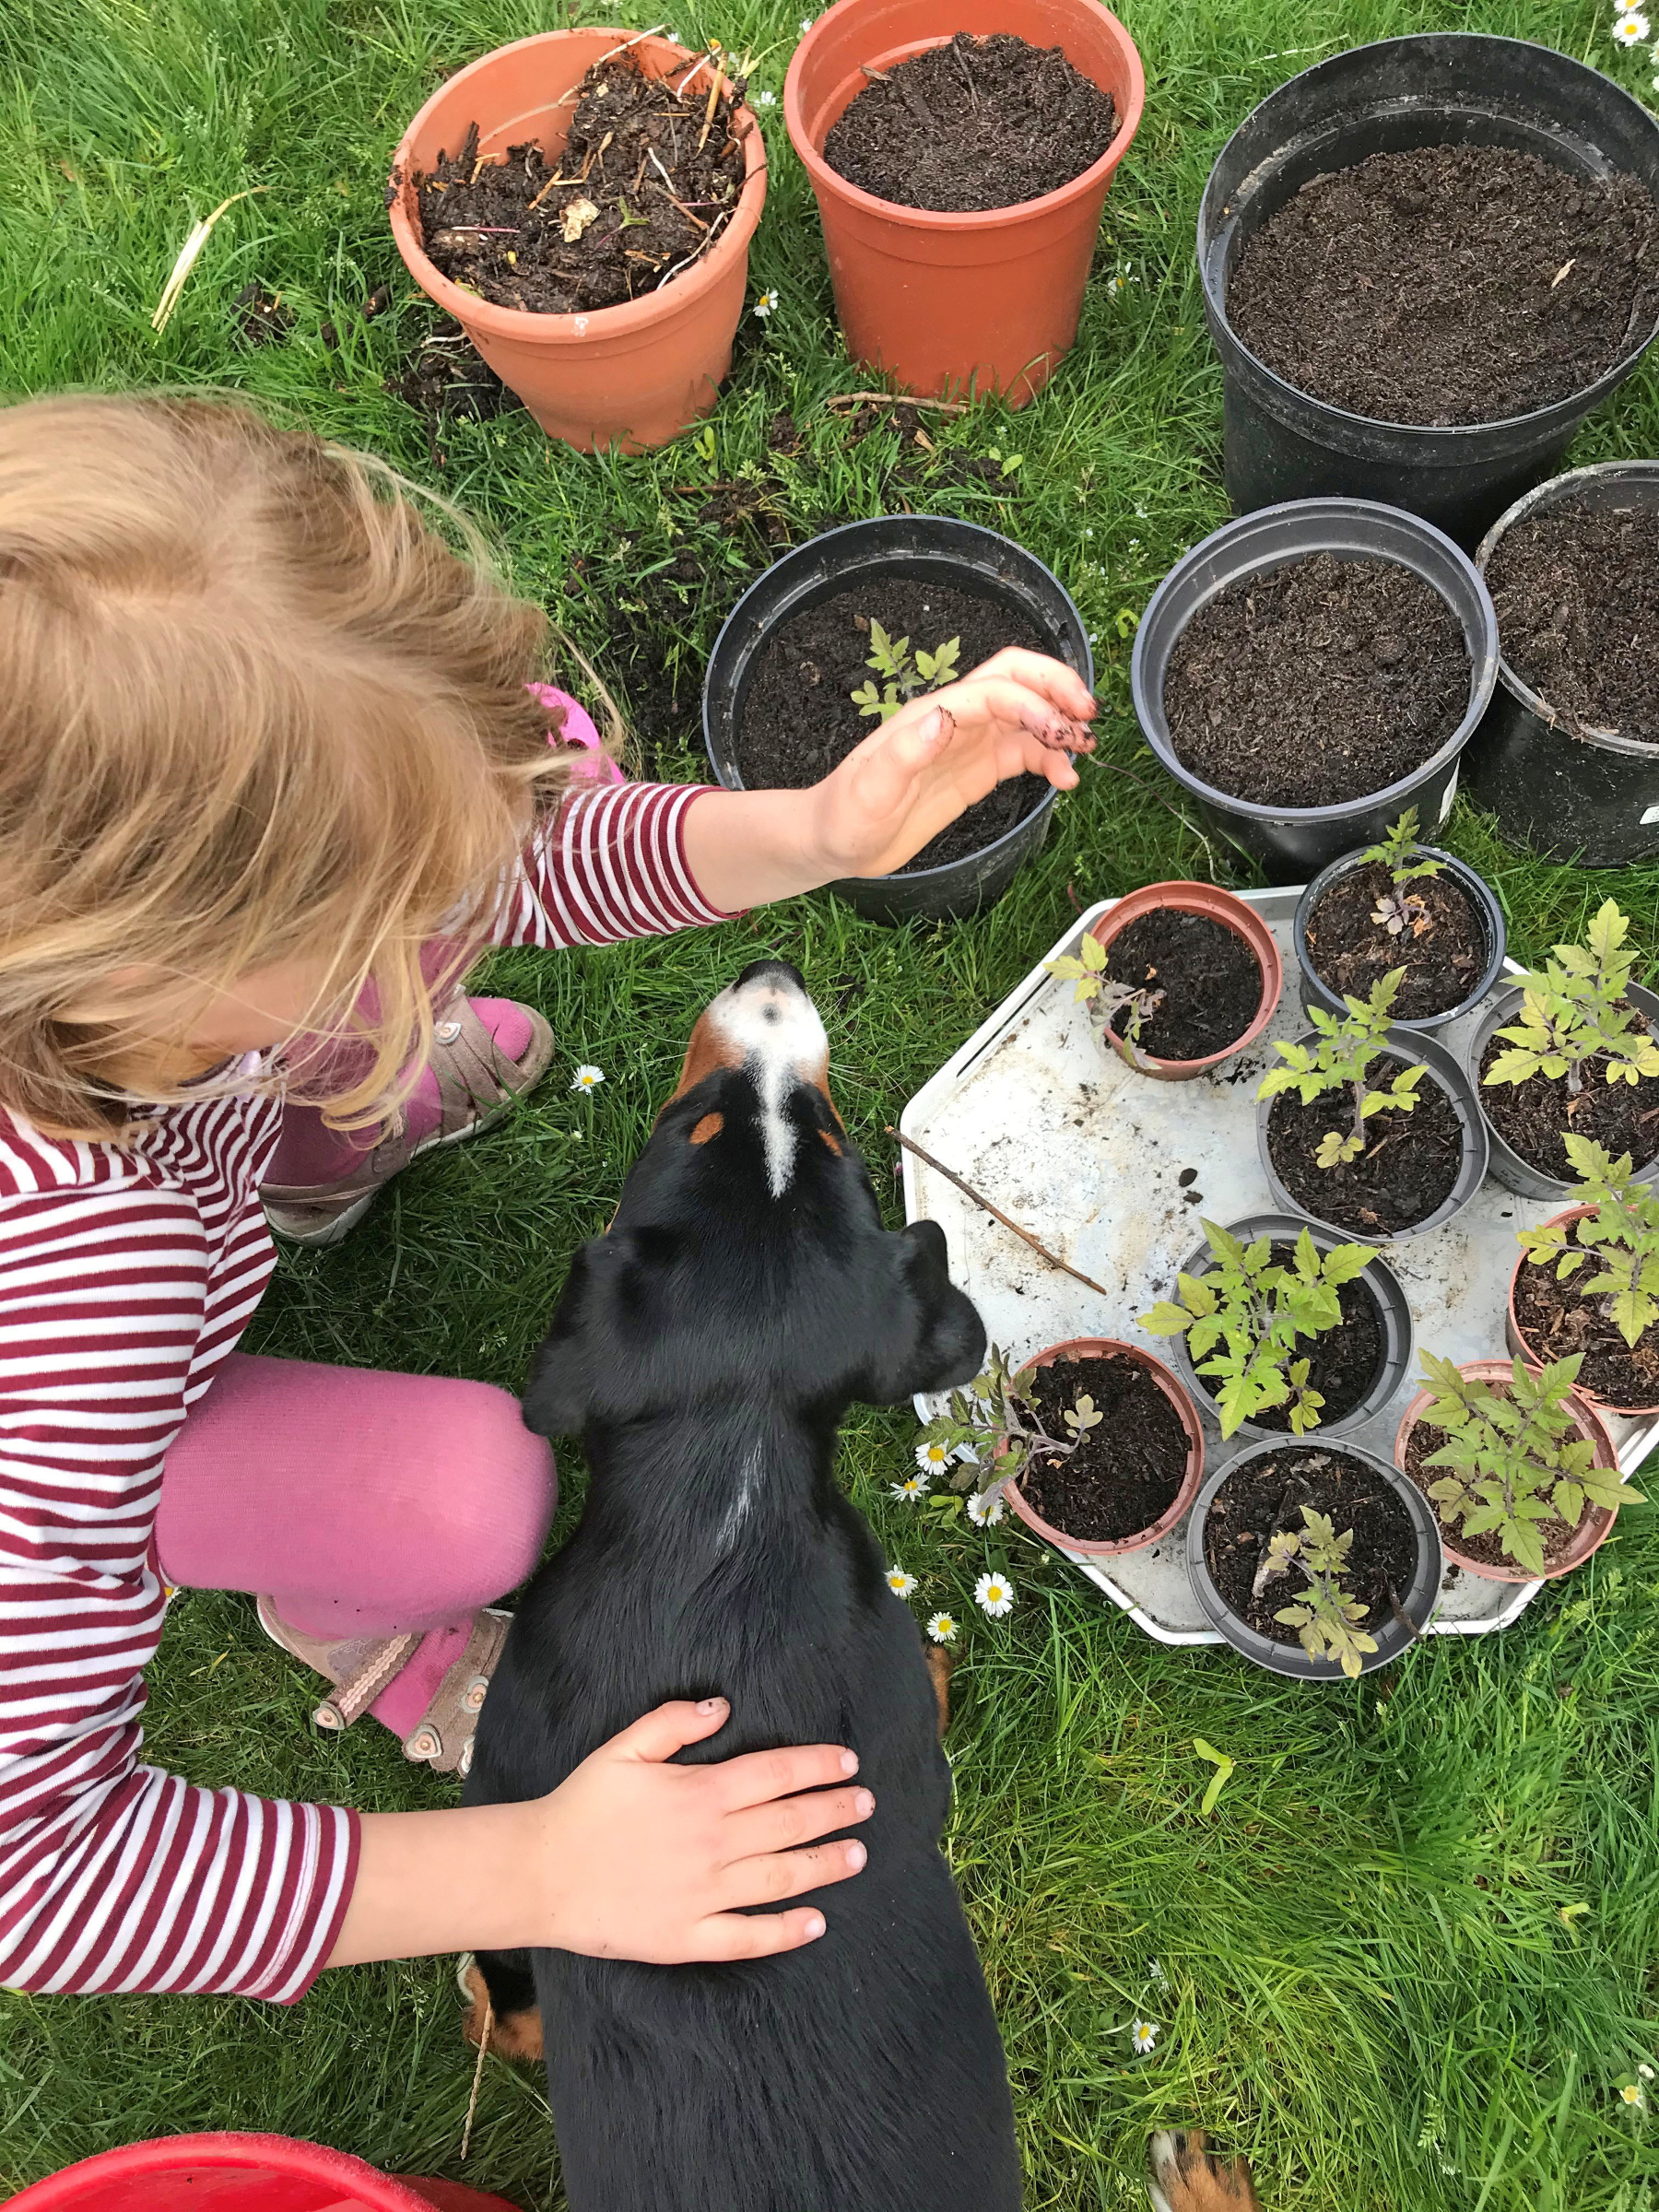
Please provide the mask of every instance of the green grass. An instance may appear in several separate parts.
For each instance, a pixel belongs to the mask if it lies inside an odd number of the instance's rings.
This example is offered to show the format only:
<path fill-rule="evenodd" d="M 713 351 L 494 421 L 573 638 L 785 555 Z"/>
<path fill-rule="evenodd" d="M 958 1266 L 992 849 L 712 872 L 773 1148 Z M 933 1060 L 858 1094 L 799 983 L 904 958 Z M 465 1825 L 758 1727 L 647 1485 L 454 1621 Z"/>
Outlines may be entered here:
<path fill-rule="evenodd" d="M 1137 610 L 1177 554 L 1221 519 L 1219 382 L 1193 280 L 1192 224 L 1206 169 L 1230 128 L 1283 76 L 1341 44 L 1421 27 L 1483 28 L 1539 38 L 1648 84 L 1647 56 L 1614 60 L 1605 7 L 1356 0 L 1337 16 L 1315 0 L 1128 6 L 1151 88 L 1144 127 L 1111 197 L 1077 348 L 1041 401 L 1015 418 L 988 404 L 940 431 L 934 463 L 879 430 L 855 443 L 821 402 L 865 381 L 840 354 L 812 203 L 774 108 L 763 111 L 773 166 L 752 276 L 783 297 L 770 324 L 749 319 L 709 444 L 634 459 L 578 459 L 516 415 L 427 432 L 384 382 L 431 321 L 390 246 L 381 186 L 399 128 L 440 76 L 494 43 L 562 19 L 519 0 L 10 0 L 0 20 L 0 384 L 22 394 L 69 384 L 231 384 L 441 486 L 492 526 L 518 578 L 592 653 L 626 701 L 653 772 L 695 775 L 699 673 L 723 611 L 768 558 L 767 517 L 792 537 L 908 500 L 1002 527 L 1054 566 L 1099 635 L 1102 756 L 1006 901 L 969 926 L 888 932 L 813 900 L 682 939 L 586 956 L 503 956 L 491 980 L 545 1008 L 562 1053 L 544 1094 L 498 1134 L 411 1171 L 339 1253 L 285 1261 L 250 1344 L 288 1354 L 520 1381 L 573 1245 L 602 1227 L 696 1008 L 760 948 L 798 959 L 828 1014 L 841 1103 L 887 1190 L 895 1111 L 1057 935 L 1069 905 L 1206 866 L 1206 853 L 1149 794 L 1159 783 L 1131 718 L 1119 610 Z M 1009 2046 L 1034 2207 L 1134 2206 L 1148 2127 L 1202 2117 L 1252 2154 L 1269 2212 L 1636 2212 L 1659 2201 L 1659 2146 L 1613 2087 L 1659 2053 L 1659 1547 L 1652 1512 L 1630 1512 L 1597 1559 L 1500 1639 L 1430 1641 L 1377 1681 L 1309 1694 L 1217 1653 L 1159 1650 L 1031 1542 L 1008 1541 L 1021 1602 L 1005 1625 L 972 1620 L 957 1681 L 955 1856 Z M 148 2133 L 229 2126 L 326 2139 L 394 2169 L 455 2174 L 471 2070 L 446 1961 L 334 1973 L 291 2011 L 236 2000 L 0 1998 L 0 2186 Z M 393 1809 L 453 1797 L 369 1723 L 328 1745 L 309 1729 L 310 1685 L 263 1641 L 247 1600 L 197 1594 L 178 1606 L 154 1674 L 147 1752 L 199 1779 Z M 1659 869 L 1598 875 L 1532 862 L 1459 805 L 1448 839 L 1500 885 L 1518 953 L 1534 955 L 1611 890 L 1655 943 Z M 983 1546 L 920 1532 L 882 1488 L 909 1461 L 910 1417 L 859 1411 L 848 1425 L 846 1479 L 934 1605 L 964 1609 Z M 540 2212 L 562 2203 L 541 2085 L 492 2064 L 466 2176 Z M 757 82 L 780 88 L 799 6 L 676 4 L 676 29 L 773 49 Z M 1659 378 L 1650 367 L 1578 441 L 1573 460 L 1659 451 Z M 185 230 L 224 195 L 265 184 L 221 224 L 159 342 L 147 319 Z M 253 278 L 282 293 L 296 320 L 285 343 L 253 350 L 238 335 L 230 302 Z M 699 521 L 712 481 L 743 484 L 756 524 Z M 1196 1736 L 1239 1762 L 1210 1818 Z M 1124 2025 L 1139 2010 L 1164 2024 L 1155 2055 L 1133 2059 Z M 796 458 L 771 452 L 766 426 L 788 408 L 805 431 Z M 582 1059 L 610 1077 L 591 1105 L 565 1089 Z M 1021 465 L 988 484 L 959 466 L 995 449 Z M 368 323 L 359 305 L 382 282 L 394 305 Z M 564 1530 L 581 1483 L 568 1461 Z"/>

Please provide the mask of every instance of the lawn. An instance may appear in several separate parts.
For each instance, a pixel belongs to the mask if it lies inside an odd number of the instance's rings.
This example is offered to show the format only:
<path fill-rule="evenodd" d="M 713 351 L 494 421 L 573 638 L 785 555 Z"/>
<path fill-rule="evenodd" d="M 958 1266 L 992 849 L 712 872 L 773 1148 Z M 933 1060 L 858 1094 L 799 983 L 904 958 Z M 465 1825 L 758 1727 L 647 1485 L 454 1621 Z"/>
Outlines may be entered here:
<path fill-rule="evenodd" d="M 1124 11 L 1147 68 L 1147 118 L 1111 195 L 1077 347 L 1040 402 L 1015 417 L 990 403 L 933 429 L 935 452 L 837 418 L 824 402 L 865 382 L 840 352 L 814 207 L 774 105 L 760 107 L 772 168 L 751 279 L 781 295 L 770 321 L 747 315 L 719 415 L 694 439 L 641 459 L 575 457 L 515 410 L 434 426 L 393 389 L 434 322 L 391 247 L 382 186 L 400 127 L 442 76 L 498 41 L 564 21 L 643 18 L 499 0 L 6 0 L 0 37 L 0 387 L 229 385 L 441 488 L 493 531 L 516 578 L 588 653 L 627 709 L 643 773 L 698 777 L 700 671 L 724 610 L 778 546 L 902 504 L 965 516 L 1012 534 L 1056 569 L 1093 629 L 1105 715 L 1100 759 L 1003 904 L 959 927 L 886 930 L 818 899 L 671 942 L 576 956 L 502 955 L 489 980 L 544 1008 L 561 1053 L 540 1097 L 495 1135 L 417 1167 L 339 1253 L 285 1259 L 250 1348 L 520 1382 L 573 1246 L 601 1229 L 700 1006 L 762 950 L 799 962 L 829 1021 L 839 1101 L 885 1193 L 893 1191 L 887 1122 L 1087 902 L 1156 877 L 1208 873 L 1206 852 L 1169 812 L 1128 705 L 1126 636 L 1179 552 L 1221 520 L 1220 384 L 1193 275 L 1193 225 L 1205 174 L 1229 131 L 1281 79 L 1338 46 L 1420 28 L 1485 28 L 1554 43 L 1647 90 L 1652 62 L 1615 55 L 1605 6 L 1245 0 L 1225 9 L 1135 0 Z M 1630 1511 L 1597 1559 L 1498 1639 L 1429 1641 L 1382 1677 L 1310 1694 L 1217 1651 L 1160 1650 L 1029 1539 L 1008 1540 L 1019 1604 L 1006 1622 L 972 1618 L 956 1680 L 954 1857 L 1005 2031 L 1035 2208 L 1136 2206 L 1147 2129 L 1200 2117 L 1251 2154 L 1268 2212 L 1638 2212 L 1659 2202 L 1659 2141 L 1614 2086 L 1659 2053 L 1659 1541 L 1653 1512 Z M 236 2000 L 0 1998 L 0 2185 L 14 2186 L 117 2142 L 177 2130 L 257 2127 L 324 2140 L 394 2169 L 466 2176 L 540 2212 L 563 2205 L 542 2084 L 491 2063 L 466 2168 L 458 2159 L 472 2068 L 446 1960 L 329 1974 L 297 2009 Z M 153 1679 L 147 1752 L 201 1781 L 396 1809 L 453 1801 L 369 1722 L 332 1743 L 309 1727 L 313 1685 L 264 1641 L 247 1599 L 195 1594 L 174 1608 Z M 1501 888 L 1516 953 L 1534 956 L 1610 891 L 1656 943 L 1659 868 L 1597 874 L 1529 862 L 1459 801 L 1447 839 Z M 931 1608 L 966 1610 L 983 1541 L 923 1532 L 885 1487 L 910 1464 L 912 1417 L 864 1410 L 848 1424 L 843 1475 Z M 799 3 L 674 4 L 676 31 L 766 51 L 754 88 L 780 96 Z M 1651 365 L 1579 439 L 1572 460 L 1659 453 L 1659 372 Z M 148 318 L 185 231 L 228 194 L 257 185 L 218 229 L 159 341 Z M 253 344 L 236 300 L 254 282 L 283 301 L 276 342 Z M 1238 1762 L 1208 1817 L 1199 1737 Z M 1138 2013 L 1162 2028 L 1152 2055 L 1133 2054 L 1126 2024 Z M 567 1455 L 560 1535 L 580 1501 L 581 1465 Z M 606 1071 L 592 1100 L 567 1089 L 576 1062 Z"/>

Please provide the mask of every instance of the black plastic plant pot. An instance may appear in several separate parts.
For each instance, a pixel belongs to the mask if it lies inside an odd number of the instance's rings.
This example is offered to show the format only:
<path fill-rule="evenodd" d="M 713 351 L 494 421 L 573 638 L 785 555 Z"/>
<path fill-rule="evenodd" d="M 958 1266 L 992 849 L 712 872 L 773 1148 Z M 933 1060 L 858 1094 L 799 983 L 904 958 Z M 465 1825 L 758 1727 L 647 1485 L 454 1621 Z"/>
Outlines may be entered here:
<path fill-rule="evenodd" d="M 1204 1615 L 1235 1650 L 1260 1667 L 1285 1677 L 1310 1682 L 1341 1681 L 1346 1678 L 1335 1661 L 1312 1659 L 1298 1642 L 1281 1643 L 1252 1629 L 1225 1604 L 1209 1572 L 1204 1547 L 1205 1527 L 1212 1503 L 1228 1478 L 1256 1459 L 1295 1452 L 1317 1453 L 1323 1448 L 1318 1433 L 1300 1440 L 1280 1435 L 1249 1447 L 1210 1475 L 1202 1486 L 1186 1525 L 1186 1562 L 1192 1589 Z M 1431 1508 L 1411 1482 L 1385 1460 L 1345 1439 L 1338 1447 L 1343 1456 L 1363 1464 L 1395 1495 L 1410 1518 L 1417 1548 L 1415 1570 L 1407 1590 L 1397 1594 L 1401 1618 L 1368 1618 L 1359 1625 L 1377 1641 L 1377 1652 L 1361 1656 L 1360 1673 L 1371 1673 L 1394 1661 L 1422 1633 L 1434 1609 L 1442 1581 L 1443 1557 L 1438 1526 Z"/>
<path fill-rule="evenodd" d="M 1482 959 L 1477 980 L 1456 1004 L 1438 1014 L 1393 1025 L 1410 1034 L 1430 1034 L 1447 1026 L 1479 1003 L 1500 975 L 1507 940 L 1505 918 L 1496 893 L 1475 870 L 1452 853 L 1429 846 L 1414 847 L 1412 855 L 1439 861 L 1445 877 L 1456 883 L 1467 897 L 1482 933 Z M 1367 865 L 1362 852 L 1356 851 L 1329 865 L 1307 887 L 1298 902 L 1292 923 L 1292 940 L 1300 975 L 1300 1000 L 1305 1012 L 1315 1006 L 1340 1018 L 1347 1010 L 1342 994 L 1326 983 L 1314 967 L 1307 937 L 1308 926 L 1326 891 L 1351 871 Z"/>
<path fill-rule="evenodd" d="M 935 582 L 1000 604 L 1037 629 L 1049 654 L 1075 669 L 1091 690 L 1094 666 L 1082 618 L 1055 576 L 1030 552 L 995 532 L 950 518 L 923 514 L 888 516 L 848 524 L 821 535 L 781 557 L 741 596 L 719 633 L 707 670 L 703 696 L 704 740 L 715 777 L 726 789 L 744 789 L 735 756 L 751 673 L 761 650 L 789 618 L 858 582 L 896 575 Z M 1051 787 L 1015 826 L 983 849 L 944 865 L 884 877 L 842 879 L 828 887 L 866 917 L 883 922 L 965 919 L 995 901 L 1047 836 L 1056 794 Z"/>
<path fill-rule="evenodd" d="M 1224 368 L 1225 484 L 1238 513 L 1296 497 L 1340 494 L 1386 500 L 1427 517 L 1471 549 L 1496 517 L 1552 469 L 1581 420 L 1630 375 L 1654 330 L 1632 327 L 1621 357 L 1589 386 L 1547 407 L 1488 424 L 1443 428 L 1395 425 L 1349 413 L 1296 389 L 1243 347 L 1227 318 L 1228 285 L 1246 241 L 1311 179 L 1351 167 L 1376 154 L 1455 141 L 1529 151 L 1578 177 L 1599 180 L 1628 171 L 1659 199 L 1659 120 L 1599 72 L 1544 46 L 1484 34 L 1436 33 L 1384 41 L 1336 55 L 1285 83 L 1251 113 L 1220 153 L 1202 199 L 1196 237 L 1206 320 Z"/>
<path fill-rule="evenodd" d="M 1257 1152 L 1275 1200 L 1288 1212 L 1320 1229 L 1329 1230 L 1338 1241 L 1389 1243 L 1442 1228 L 1469 1203 L 1481 1187 L 1488 1164 L 1488 1128 L 1468 1073 L 1444 1044 L 1430 1036 L 1391 1028 L 1384 1038 L 1384 1053 L 1408 1065 L 1422 1064 L 1449 1099 L 1463 1133 L 1463 1153 L 1456 1182 L 1442 1203 L 1421 1220 L 1394 1231 L 1377 1234 L 1342 1229 L 1305 1211 L 1281 1181 L 1272 1160 L 1268 1144 L 1268 1122 L 1276 1099 L 1259 1099 L 1257 1109 Z M 1312 1050 L 1321 1040 L 1312 1030 L 1296 1041 Z"/>
<path fill-rule="evenodd" d="M 1561 1206 L 1578 1198 L 1581 1188 L 1575 1177 L 1554 1178 L 1543 1172 L 1515 1152 L 1485 1112 L 1480 1071 L 1482 1060 L 1495 1031 L 1519 1020 L 1524 994 L 1518 986 L 1499 994 L 1472 1031 L 1467 1049 L 1466 1077 L 1479 1106 L 1488 1139 L 1490 1171 L 1502 1185 L 1521 1195 Z M 1626 997 L 1641 1013 L 1655 1039 L 1659 1041 L 1659 995 L 1633 983 L 1627 988 Z M 1659 1157 L 1638 1171 L 1636 1180 L 1641 1182 L 1659 1182 Z"/>
<path fill-rule="evenodd" d="M 1390 825 L 1411 805 L 1428 830 L 1443 822 L 1455 794 L 1461 752 L 1485 713 L 1495 684 L 1498 660 L 1497 624 L 1489 595 L 1472 560 L 1444 534 L 1415 515 L 1373 501 L 1319 498 L 1267 508 L 1230 521 L 1190 550 L 1161 582 L 1138 625 L 1132 659 L 1132 696 L 1140 727 L 1161 764 L 1187 792 L 1206 819 L 1279 883 L 1300 883 L 1353 849 L 1380 841 Z M 1317 807 L 1289 808 L 1238 798 L 1201 781 L 1176 756 L 1162 702 L 1169 663 L 1179 639 L 1194 616 L 1231 584 L 1324 551 L 1344 559 L 1392 562 L 1407 568 L 1440 594 L 1462 627 L 1470 664 L 1469 706 L 1453 735 L 1422 766 L 1375 793 Z"/>
<path fill-rule="evenodd" d="M 1360 1401 L 1343 1418 L 1322 1421 L 1311 1436 L 1332 1438 L 1350 1433 L 1376 1415 L 1394 1396 L 1410 1370 L 1414 1340 L 1412 1315 L 1405 1289 L 1381 1256 L 1372 1260 L 1357 1279 L 1370 1294 L 1384 1339 L 1375 1374 Z M 1294 1243 L 1305 1228 L 1322 1256 L 1344 1242 L 1360 1241 L 1292 1214 L 1258 1214 L 1224 1226 L 1245 1245 L 1264 1236 L 1275 1242 Z M 1184 1331 L 1171 1339 L 1171 1357 L 1196 1407 L 1218 1427 L 1215 1398 L 1205 1380 L 1196 1373 Z M 1234 1433 L 1244 1438 L 1292 1441 L 1289 1432 L 1246 1419 Z M 1206 1241 L 1183 1261 L 1181 1273 L 1201 1277 L 1215 1262 Z"/>
<path fill-rule="evenodd" d="M 1618 866 L 1659 858 L 1659 747 L 1563 718 L 1500 657 L 1498 689 L 1467 753 L 1468 789 L 1477 804 L 1494 813 L 1506 838 L 1550 857 L 1594 866 Z M 1617 462 L 1576 470 L 1552 479 L 1516 502 L 1493 526 L 1480 545 L 1477 563 L 1486 575 L 1503 535 L 1517 524 L 1569 500 L 1594 509 L 1642 510 L 1659 531 L 1659 460 Z"/>

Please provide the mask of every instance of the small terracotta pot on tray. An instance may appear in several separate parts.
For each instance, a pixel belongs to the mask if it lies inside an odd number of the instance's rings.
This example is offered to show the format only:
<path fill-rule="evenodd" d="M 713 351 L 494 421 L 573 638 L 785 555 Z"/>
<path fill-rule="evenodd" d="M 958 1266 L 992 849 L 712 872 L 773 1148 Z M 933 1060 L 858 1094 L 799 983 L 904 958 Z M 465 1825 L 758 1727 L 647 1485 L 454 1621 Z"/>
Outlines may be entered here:
<path fill-rule="evenodd" d="M 1112 1339 L 1074 1339 L 1047 1347 L 1025 1361 L 1018 1371 L 1019 1376 L 1065 1359 L 1125 1358 L 1145 1368 L 1178 1414 L 1189 1443 L 1186 1469 L 1175 1498 L 1157 1523 L 1147 1529 L 1119 1540 L 1087 1540 L 1055 1528 L 1037 1514 L 1022 1497 L 1017 1480 L 1007 1484 L 1006 1494 L 1017 1515 L 1037 1535 L 1059 1547 L 1092 1558 L 1105 1558 L 1147 1548 L 1168 1535 L 1188 1511 L 1202 1481 L 1205 1453 L 1204 1432 L 1197 1412 L 1177 1377 L 1158 1359 L 1133 1344 Z"/>
<path fill-rule="evenodd" d="M 1531 1264 L 1524 1251 L 1519 1256 L 1511 1277 L 1506 1315 L 1506 1340 L 1512 1352 L 1535 1368 L 1547 1363 L 1547 1355 L 1535 1348 L 1524 1333 L 1516 1312 L 1516 1293 L 1523 1267 Z M 1628 1406 L 1617 1404 L 1575 1382 L 1573 1396 L 1600 1414 L 1604 1412 L 1632 1419 L 1651 1418 L 1659 1413 L 1659 1400 L 1648 1405 Z M 1597 1209 L 1587 1205 L 1569 1208 L 1551 1218 L 1543 1227 L 1569 1226 Z M 1591 1251 L 1590 1260 L 1593 1265 L 1595 1254 Z"/>
<path fill-rule="evenodd" d="M 1160 1059 L 1130 1046 L 1107 1025 L 1104 1034 L 1119 1055 L 1136 1072 L 1162 1081 L 1188 1081 L 1210 1072 L 1252 1045 L 1271 1020 L 1281 995 L 1283 982 L 1282 959 L 1274 933 L 1254 907 L 1218 887 L 1202 882 L 1174 881 L 1144 886 L 1125 895 L 1090 927 L 1090 934 L 1105 950 L 1128 924 L 1156 911 L 1171 910 L 1197 914 L 1224 925 L 1243 940 L 1256 959 L 1261 974 L 1261 997 L 1252 1022 L 1235 1041 L 1212 1054 L 1194 1060 Z"/>

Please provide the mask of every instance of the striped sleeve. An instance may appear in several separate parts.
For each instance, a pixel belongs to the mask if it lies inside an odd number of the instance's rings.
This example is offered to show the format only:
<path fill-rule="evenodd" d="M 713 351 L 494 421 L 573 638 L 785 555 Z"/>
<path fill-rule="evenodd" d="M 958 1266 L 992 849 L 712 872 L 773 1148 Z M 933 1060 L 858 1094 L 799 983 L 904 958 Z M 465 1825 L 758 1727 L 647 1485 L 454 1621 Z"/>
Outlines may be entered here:
<path fill-rule="evenodd" d="M 644 935 L 661 935 L 732 918 L 704 899 L 686 862 L 683 824 L 691 806 L 712 787 L 627 783 L 576 794 L 538 830 L 506 895 L 491 939 L 500 946 L 570 947 L 605 944 Z"/>
<path fill-rule="evenodd" d="M 191 1371 L 209 1314 L 206 1236 L 192 1197 L 137 1177 L 28 1189 L 15 1173 L 0 1201 L 0 1983 L 44 1993 L 158 1991 L 237 1993 L 288 2002 L 303 1993 L 333 1947 L 356 1870 L 356 1817 L 339 1810 L 194 1787 L 140 1762 L 143 1672 L 159 1641 L 165 1597 L 149 1559 L 164 1456 L 184 1417 Z"/>

